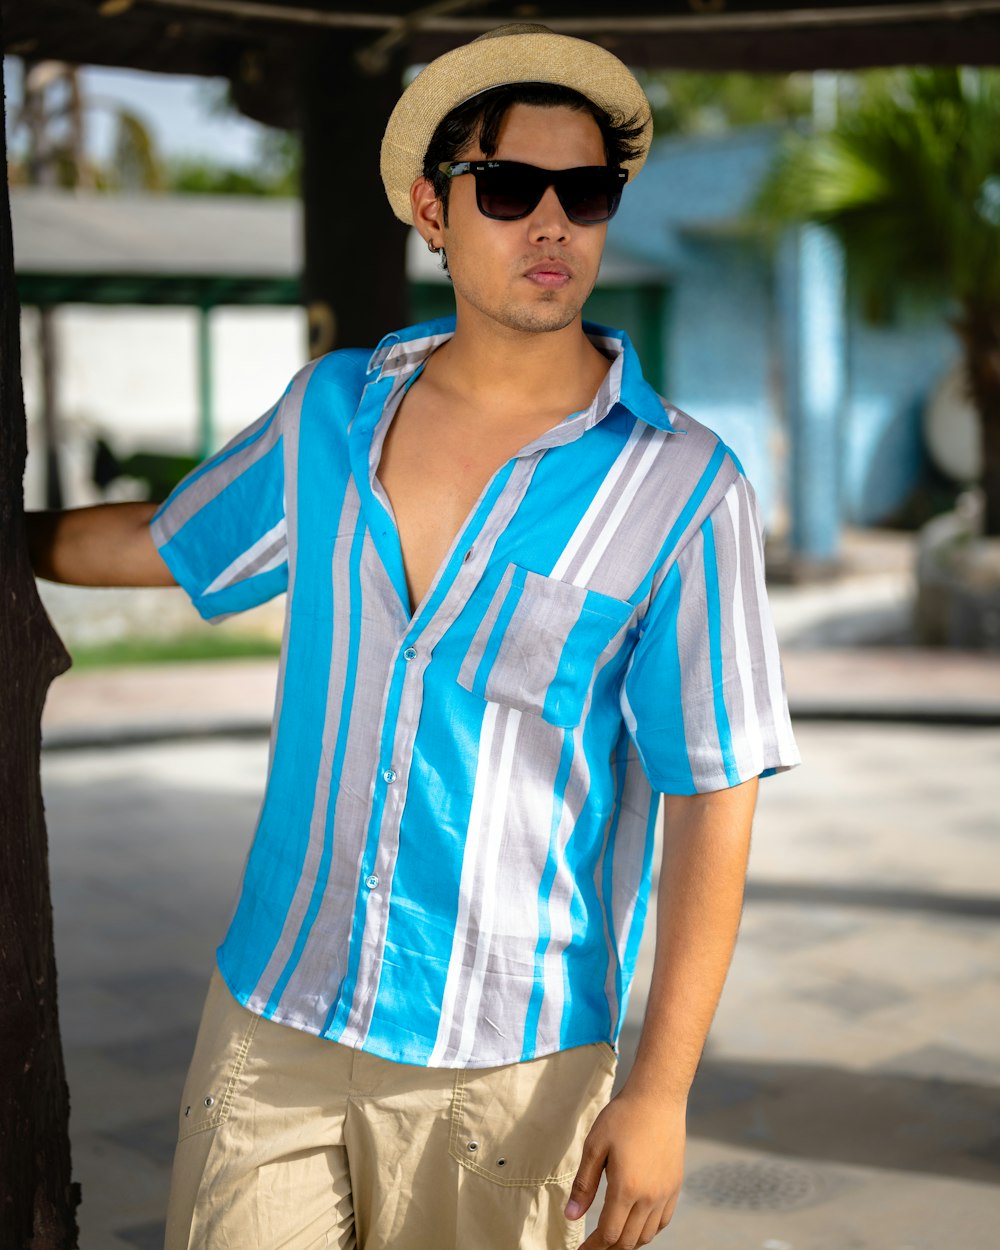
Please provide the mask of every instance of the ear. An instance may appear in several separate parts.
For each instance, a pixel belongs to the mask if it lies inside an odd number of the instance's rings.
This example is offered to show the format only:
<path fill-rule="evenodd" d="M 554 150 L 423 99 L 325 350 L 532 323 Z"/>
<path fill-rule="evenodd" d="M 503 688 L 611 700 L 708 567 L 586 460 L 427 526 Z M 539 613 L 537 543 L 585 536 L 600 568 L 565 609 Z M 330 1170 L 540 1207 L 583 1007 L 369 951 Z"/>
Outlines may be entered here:
<path fill-rule="evenodd" d="M 443 207 L 435 192 L 433 185 L 426 177 L 420 177 L 413 182 L 410 191 L 411 208 L 414 224 L 425 241 L 433 241 L 440 247 L 444 232 Z"/>

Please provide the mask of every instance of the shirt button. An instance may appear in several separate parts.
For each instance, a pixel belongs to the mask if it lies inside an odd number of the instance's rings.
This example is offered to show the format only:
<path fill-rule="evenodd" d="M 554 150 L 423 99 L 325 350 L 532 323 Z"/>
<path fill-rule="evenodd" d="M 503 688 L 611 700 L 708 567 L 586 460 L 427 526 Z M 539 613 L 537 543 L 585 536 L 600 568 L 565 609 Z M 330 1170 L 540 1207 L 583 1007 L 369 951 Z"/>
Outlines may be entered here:
<path fill-rule="evenodd" d="M 382 775 L 384 781 L 389 784 L 394 783 L 397 779 L 397 772 L 392 768 L 387 768 Z"/>
<path fill-rule="evenodd" d="M 417 650 L 411 646 L 405 649 L 403 653 L 404 659 L 408 661 L 411 661 L 417 657 Z"/>
<path fill-rule="evenodd" d="M 368 876 L 365 881 L 365 885 L 370 889 L 375 889 L 379 883 L 379 877 L 373 873 Z"/>

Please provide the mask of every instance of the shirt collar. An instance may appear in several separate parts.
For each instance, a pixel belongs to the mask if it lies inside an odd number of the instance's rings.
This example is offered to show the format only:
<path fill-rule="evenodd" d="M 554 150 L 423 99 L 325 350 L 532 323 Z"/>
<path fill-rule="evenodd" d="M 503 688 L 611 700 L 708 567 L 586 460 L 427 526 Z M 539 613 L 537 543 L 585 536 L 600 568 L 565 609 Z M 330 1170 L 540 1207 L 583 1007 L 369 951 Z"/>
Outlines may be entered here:
<path fill-rule="evenodd" d="M 578 415 L 587 427 L 601 421 L 618 402 L 647 423 L 665 431 L 674 432 L 664 403 L 644 377 L 638 357 L 626 332 L 584 321 L 583 327 L 591 342 L 612 359 L 612 366 L 591 407 Z M 417 370 L 434 350 L 454 335 L 456 319 L 454 315 L 420 323 L 385 335 L 369 359 L 368 373 L 371 380 L 407 377 Z"/>

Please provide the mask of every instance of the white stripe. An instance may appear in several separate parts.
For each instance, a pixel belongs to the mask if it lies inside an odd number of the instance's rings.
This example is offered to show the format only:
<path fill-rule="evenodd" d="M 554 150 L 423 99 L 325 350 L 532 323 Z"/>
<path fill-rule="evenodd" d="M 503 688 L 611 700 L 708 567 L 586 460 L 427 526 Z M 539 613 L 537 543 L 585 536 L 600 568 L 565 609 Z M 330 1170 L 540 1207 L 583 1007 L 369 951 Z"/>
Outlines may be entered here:
<path fill-rule="evenodd" d="M 723 496 L 732 520 L 736 563 L 735 568 L 732 605 L 735 642 L 735 661 L 743 694 L 744 712 L 744 740 L 749 744 L 749 759 L 745 762 L 758 774 L 763 768 L 763 740 L 755 702 L 749 641 L 747 637 L 741 578 L 741 557 L 739 504 L 736 498 L 736 483 Z M 743 760 L 737 758 L 737 767 L 743 772 Z"/>
<path fill-rule="evenodd" d="M 571 562 L 588 536 L 596 518 L 623 473 L 631 455 L 643 432 L 647 428 L 643 422 L 637 419 L 625 445 L 609 471 L 550 574 L 554 578 L 562 578 Z"/>
<path fill-rule="evenodd" d="M 213 581 L 204 591 L 205 595 L 213 593 L 236 582 L 241 572 L 261 553 L 280 539 L 284 539 L 286 535 L 286 519 L 284 515 L 277 524 L 249 548 L 234 559 Z M 283 549 L 256 572 L 262 573 L 279 566 L 285 560 L 285 554 Z"/>
<path fill-rule="evenodd" d="M 485 884 L 481 899 L 480 919 L 474 964 L 471 975 L 461 1036 L 455 1062 L 459 1067 L 467 1062 L 473 1051 L 483 988 L 483 972 L 491 943 L 496 897 L 495 883 L 498 879 L 499 855 L 510 792 L 516 741 L 521 712 L 516 709 L 509 709 L 496 777 L 493 808 L 490 817 L 489 831 L 484 852 L 486 867 L 481 877 Z"/>
<path fill-rule="evenodd" d="M 576 586 L 585 586 L 615 535 L 627 510 L 654 463 L 667 437 L 666 432 L 657 430 L 650 436 L 648 444 L 628 484 L 624 490 L 605 526 L 595 540 L 589 553 L 573 580 Z"/>
<path fill-rule="evenodd" d="M 490 773 L 489 764 L 499 708 L 497 703 L 487 703 L 480 734 L 476 773 L 460 885 L 458 914 L 446 981 L 436 1042 L 427 1066 L 441 1066 L 451 1030 L 452 1019 L 464 950 L 467 937 L 478 853 L 481 842 L 480 833 L 484 815 L 485 795 L 489 787 Z"/>

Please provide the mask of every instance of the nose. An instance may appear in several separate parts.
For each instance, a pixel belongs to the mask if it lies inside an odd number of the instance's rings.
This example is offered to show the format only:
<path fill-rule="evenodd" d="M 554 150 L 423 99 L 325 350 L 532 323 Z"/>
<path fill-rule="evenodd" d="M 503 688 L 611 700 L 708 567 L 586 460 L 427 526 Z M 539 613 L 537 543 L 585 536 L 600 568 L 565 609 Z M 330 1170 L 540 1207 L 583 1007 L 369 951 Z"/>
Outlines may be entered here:
<path fill-rule="evenodd" d="M 571 231 L 571 224 L 559 200 L 554 187 L 550 185 L 545 190 L 539 202 L 529 217 L 529 232 L 532 239 L 536 241 L 545 240 L 563 242 L 569 238 Z"/>

